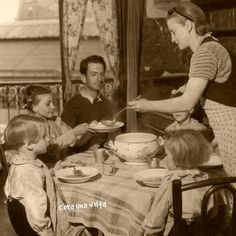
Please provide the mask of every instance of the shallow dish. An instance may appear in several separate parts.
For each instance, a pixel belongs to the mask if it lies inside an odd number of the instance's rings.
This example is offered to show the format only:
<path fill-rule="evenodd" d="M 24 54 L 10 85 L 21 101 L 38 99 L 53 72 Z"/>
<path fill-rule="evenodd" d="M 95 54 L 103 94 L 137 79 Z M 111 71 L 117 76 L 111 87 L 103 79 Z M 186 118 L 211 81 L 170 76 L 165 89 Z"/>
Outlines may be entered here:
<path fill-rule="evenodd" d="M 113 126 L 107 126 L 103 124 L 100 122 L 96 123 L 92 123 L 89 125 L 89 129 L 90 129 L 96 132 L 111 132 L 115 131 L 119 128 L 125 125 L 123 124 L 125 123 L 117 121 Z"/>
<path fill-rule="evenodd" d="M 208 162 L 206 162 L 200 165 L 197 166 L 200 168 L 211 168 L 222 167 L 223 165 L 222 160 L 220 156 L 216 154 L 212 154 Z"/>
<path fill-rule="evenodd" d="M 68 168 L 59 170 L 55 172 L 55 175 L 58 179 L 59 180 L 63 182 L 70 183 L 81 183 L 86 182 L 88 181 L 99 173 L 97 169 L 98 168 L 88 167 L 75 167 L 76 169 L 81 171 L 83 175 L 81 176 L 79 176 L 74 174 L 74 168 Z"/>
<path fill-rule="evenodd" d="M 144 185 L 150 187 L 159 187 L 162 181 L 162 179 L 170 172 L 166 169 L 160 169 L 156 168 L 158 169 L 149 169 L 137 172 L 133 177 L 140 185 Z"/>
<path fill-rule="evenodd" d="M 109 127 L 114 127 L 114 125 L 115 125 L 117 121 L 115 120 L 101 120 L 101 123 L 106 126 Z"/>

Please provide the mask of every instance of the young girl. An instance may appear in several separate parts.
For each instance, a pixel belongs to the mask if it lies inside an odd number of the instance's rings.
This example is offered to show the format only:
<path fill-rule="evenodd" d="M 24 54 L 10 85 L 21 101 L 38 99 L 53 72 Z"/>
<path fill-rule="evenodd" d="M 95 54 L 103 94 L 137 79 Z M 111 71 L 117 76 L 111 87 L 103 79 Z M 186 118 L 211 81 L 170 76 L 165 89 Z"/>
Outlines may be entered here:
<path fill-rule="evenodd" d="M 5 131 L 5 139 L 8 146 L 12 149 L 16 151 L 16 153 L 12 159 L 10 168 L 4 189 L 7 200 L 7 205 L 9 217 L 16 232 L 19 236 L 53 235 L 53 231 L 55 230 L 56 216 L 56 203 L 55 192 L 53 182 L 47 167 L 40 160 L 36 159 L 37 154 L 46 153 L 47 147 L 45 120 L 42 118 L 30 115 L 23 114 L 13 118 L 8 124 Z"/>
<path fill-rule="evenodd" d="M 50 163 L 54 163 L 58 160 L 68 155 L 67 145 L 68 146 L 79 144 L 81 136 L 87 132 L 88 126 L 86 123 L 79 125 L 72 129 L 67 125 L 58 117 L 54 116 L 55 107 L 53 103 L 53 97 L 49 89 L 45 87 L 38 85 L 32 85 L 27 87 L 25 91 L 25 95 L 24 100 L 25 103 L 24 108 L 28 110 L 32 114 L 39 117 L 43 117 L 47 123 L 47 134 L 50 140 L 50 144 L 48 148 L 47 155 L 41 158 L 44 162 L 50 165 Z"/>
<path fill-rule="evenodd" d="M 172 205 L 172 181 L 175 179 L 181 179 L 183 184 L 208 179 L 208 175 L 200 171 L 197 166 L 209 160 L 211 153 L 211 145 L 200 132 L 192 130 L 178 130 L 167 135 L 164 146 L 167 156 L 167 167 L 170 171 L 168 175 L 164 179 L 156 194 L 153 204 L 143 223 L 143 228 L 145 229 L 146 235 L 163 235 L 164 230 L 167 236 L 173 224 L 173 218 L 171 218 L 169 214 L 173 212 Z M 208 188 L 207 187 L 196 190 L 185 192 L 183 196 L 183 218 L 195 218 L 200 215 L 201 205 L 200 205 L 202 197 Z"/>

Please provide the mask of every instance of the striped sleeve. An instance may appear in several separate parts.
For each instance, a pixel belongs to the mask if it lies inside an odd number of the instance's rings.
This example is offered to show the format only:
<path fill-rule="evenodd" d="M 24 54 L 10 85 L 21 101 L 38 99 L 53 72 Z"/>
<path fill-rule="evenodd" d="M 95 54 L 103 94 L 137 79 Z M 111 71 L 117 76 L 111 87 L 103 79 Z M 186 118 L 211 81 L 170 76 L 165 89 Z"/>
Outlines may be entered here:
<path fill-rule="evenodd" d="M 189 73 L 189 78 L 200 78 L 208 80 L 214 80 L 217 72 L 217 61 L 213 54 L 207 50 L 203 48 L 204 49 L 198 49 L 197 52 L 192 55 L 190 68 Z"/>

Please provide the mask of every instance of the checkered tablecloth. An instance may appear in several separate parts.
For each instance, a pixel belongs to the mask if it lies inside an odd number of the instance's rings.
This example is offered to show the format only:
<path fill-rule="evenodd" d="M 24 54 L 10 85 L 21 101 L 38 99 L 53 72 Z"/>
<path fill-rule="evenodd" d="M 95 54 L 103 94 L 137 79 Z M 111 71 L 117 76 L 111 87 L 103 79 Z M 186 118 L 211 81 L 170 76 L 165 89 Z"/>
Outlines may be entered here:
<path fill-rule="evenodd" d="M 99 229 L 107 236 L 119 236 L 136 236 L 143 235 L 144 233 L 142 226 L 144 219 L 151 206 L 157 189 L 153 188 L 145 187 L 140 186 L 133 178 L 134 172 L 149 168 L 146 166 L 129 166 L 116 160 L 116 164 L 117 172 L 112 176 L 105 176 L 101 174 L 91 181 L 78 184 L 68 184 L 57 181 L 56 182 L 58 188 L 65 205 L 61 204 L 58 208 L 58 211 L 66 211 L 69 215 L 69 221 L 72 223 L 82 223 L 88 227 L 94 227 Z M 96 167 L 102 172 L 102 164 L 95 164 L 93 154 L 88 152 L 75 155 L 72 157 L 88 164 L 86 165 Z"/>

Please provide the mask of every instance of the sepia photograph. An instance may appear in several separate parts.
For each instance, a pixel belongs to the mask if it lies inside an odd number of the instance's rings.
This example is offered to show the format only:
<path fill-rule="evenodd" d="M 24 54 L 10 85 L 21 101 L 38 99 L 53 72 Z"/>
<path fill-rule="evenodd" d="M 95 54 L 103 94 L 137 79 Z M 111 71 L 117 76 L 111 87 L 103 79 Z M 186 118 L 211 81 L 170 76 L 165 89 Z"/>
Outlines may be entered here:
<path fill-rule="evenodd" d="M 228 0 L 0 0 L 0 214 L 0 236 L 207 236 L 236 236 L 236 1 Z"/>

